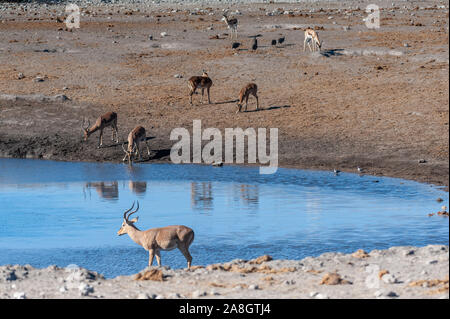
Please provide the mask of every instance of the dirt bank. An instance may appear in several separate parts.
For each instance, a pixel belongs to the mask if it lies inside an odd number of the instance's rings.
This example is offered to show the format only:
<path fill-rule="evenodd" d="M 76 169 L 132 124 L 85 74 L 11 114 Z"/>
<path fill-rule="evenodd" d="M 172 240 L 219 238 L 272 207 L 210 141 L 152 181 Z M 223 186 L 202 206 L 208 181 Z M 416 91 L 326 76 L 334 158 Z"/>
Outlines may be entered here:
<path fill-rule="evenodd" d="M 6 7 L 0 17 L 0 94 L 25 95 L 23 100 L 4 96 L 0 103 L 0 156 L 83 161 L 120 161 L 124 153 L 119 145 L 97 149 L 97 133 L 84 144 L 81 139 L 81 123 L 84 116 L 93 122 L 98 115 L 110 110 L 117 111 L 120 138 L 124 141 L 129 131 L 140 123 L 149 131 L 152 153 L 147 162 L 168 161 L 173 141 L 169 140 L 171 129 L 178 127 L 192 128 L 193 119 L 202 119 L 202 126 L 223 129 L 228 127 L 279 128 L 279 166 L 356 172 L 357 165 L 365 168 L 367 174 L 394 176 L 448 186 L 448 67 L 448 2 L 442 9 L 440 1 L 388 3 L 383 7 L 381 29 L 368 30 L 362 20 L 366 13 L 351 2 L 327 3 L 229 5 L 230 10 L 239 20 L 239 49 L 232 50 L 225 23 L 220 21 L 223 5 L 165 6 L 146 7 L 105 5 L 82 7 L 81 28 L 69 33 L 56 18 L 65 16 L 63 6 L 30 6 L 28 12 Z M 205 68 L 214 82 L 211 92 L 213 105 L 199 104 L 199 95 L 194 96 L 195 106 L 188 105 L 187 78 L 200 73 Z M 235 114 L 239 89 L 248 82 L 257 82 L 262 110 L 255 112 L 252 98 L 249 112 Z M 306 26 L 315 26 L 324 42 L 322 54 L 303 52 L 303 31 Z M 34 94 L 49 96 L 65 94 L 70 100 L 43 101 L 25 96 Z M 252 35 L 258 35 L 259 47 L 256 51 L 249 50 Z M 272 47 L 271 40 L 286 37 L 284 43 Z M 105 140 L 109 143 L 109 130 Z"/>
<path fill-rule="evenodd" d="M 194 267 L 189 271 L 183 269 L 173 270 L 167 267 L 155 267 L 149 268 L 134 276 L 121 276 L 111 279 L 105 279 L 99 274 L 82 268 L 74 267 L 60 268 L 52 265 L 44 269 L 37 269 L 30 266 L 0 266 L 0 298 L 129 298 L 152 299 L 177 298 L 250 298 L 254 299 L 271 298 L 295 299 L 314 298 L 318 299 L 339 298 L 448 298 L 448 283 L 449 255 L 448 246 L 431 245 L 424 247 L 393 247 L 387 250 L 374 250 L 370 252 L 358 251 L 352 254 L 327 253 L 315 258 L 309 257 L 302 260 L 271 260 L 268 255 L 252 260 L 234 260 L 228 263 Z"/>

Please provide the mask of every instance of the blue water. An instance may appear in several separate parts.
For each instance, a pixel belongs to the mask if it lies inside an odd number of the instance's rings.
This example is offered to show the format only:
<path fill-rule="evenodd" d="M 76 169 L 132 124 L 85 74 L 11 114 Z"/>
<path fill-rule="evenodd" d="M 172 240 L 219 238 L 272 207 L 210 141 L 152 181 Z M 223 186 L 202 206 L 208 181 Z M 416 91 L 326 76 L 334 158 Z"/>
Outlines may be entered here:
<path fill-rule="evenodd" d="M 382 249 L 397 245 L 449 244 L 449 223 L 447 218 L 438 216 L 428 217 L 428 213 L 437 212 L 443 204 L 448 206 L 449 195 L 436 187 L 405 180 L 342 173 L 338 176 L 328 172 L 281 169 L 274 175 L 259 175 L 259 168 L 231 166 L 217 167 L 196 165 L 136 164 L 131 168 L 125 165 L 104 163 L 78 163 L 15 159 L 0 159 L 0 264 L 30 264 L 36 267 L 46 267 L 53 264 L 63 267 L 73 263 L 101 273 L 107 277 L 134 274 L 147 266 L 148 253 L 125 235 L 120 237 L 116 234 L 122 223 L 123 212 L 136 200 L 140 202 L 139 220 L 135 225 L 142 230 L 168 225 L 183 224 L 195 230 L 195 239 L 190 249 L 194 266 L 229 261 L 236 258 L 250 259 L 268 253 L 278 259 L 299 259 L 331 251 L 351 252 L 361 248 L 367 250 Z M 162 252 L 162 263 L 173 268 L 186 267 L 186 262 L 180 251 Z M 439 197 L 445 199 L 441 204 L 435 200 Z"/>

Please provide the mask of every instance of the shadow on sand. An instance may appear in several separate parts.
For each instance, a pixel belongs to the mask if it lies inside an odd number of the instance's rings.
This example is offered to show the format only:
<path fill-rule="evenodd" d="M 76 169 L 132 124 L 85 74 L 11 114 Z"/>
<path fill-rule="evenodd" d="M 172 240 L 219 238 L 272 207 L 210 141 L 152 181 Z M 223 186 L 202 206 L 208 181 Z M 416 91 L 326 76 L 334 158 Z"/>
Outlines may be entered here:
<path fill-rule="evenodd" d="M 336 56 L 340 56 L 344 55 L 340 52 L 344 50 L 345 49 L 328 49 L 330 50 L 325 50 L 320 52 L 321 55 L 327 57 Z"/>

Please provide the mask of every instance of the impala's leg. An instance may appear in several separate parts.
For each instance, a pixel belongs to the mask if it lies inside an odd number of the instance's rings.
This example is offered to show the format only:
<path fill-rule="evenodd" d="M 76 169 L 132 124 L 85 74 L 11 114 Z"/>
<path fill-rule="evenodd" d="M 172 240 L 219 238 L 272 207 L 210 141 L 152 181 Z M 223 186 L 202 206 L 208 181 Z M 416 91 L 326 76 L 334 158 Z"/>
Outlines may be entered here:
<path fill-rule="evenodd" d="M 150 150 L 146 140 L 144 140 L 147 150 L 148 156 L 150 156 Z"/>
<path fill-rule="evenodd" d="M 154 250 L 150 249 L 152 250 L 149 250 L 149 257 L 148 266 L 151 267 L 153 262 L 155 252 L 154 254 Z"/>
<path fill-rule="evenodd" d="M 136 152 L 138 156 L 138 159 L 141 160 L 141 156 L 140 145 L 139 147 L 140 142 L 136 142 Z"/>
<path fill-rule="evenodd" d="M 187 261 L 188 265 L 188 269 L 190 268 L 192 260 L 192 256 L 190 254 L 188 250 L 188 248 L 187 248 L 183 245 L 179 245 L 178 247 L 179 249 L 185 257 Z"/>
<path fill-rule="evenodd" d="M 313 51 L 311 47 L 309 40 L 308 43 L 307 43 L 310 50 L 311 51 Z"/>
<path fill-rule="evenodd" d="M 254 95 L 256 99 L 257 105 L 256 109 L 258 110 L 259 108 L 259 102 L 257 94 L 255 93 Z"/>
<path fill-rule="evenodd" d="M 193 105 L 192 101 L 192 97 L 196 90 L 196 88 L 192 89 L 191 87 L 189 94 L 189 97 L 190 105 Z"/>
<path fill-rule="evenodd" d="M 306 39 L 305 37 L 304 44 L 304 50 L 303 50 L 305 53 L 306 47 L 307 37 Z"/>
<path fill-rule="evenodd" d="M 208 87 L 207 90 L 208 99 L 208 103 L 211 104 L 210 95 L 210 87 Z"/>
<path fill-rule="evenodd" d="M 201 93 L 202 91 L 201 102 L 202 104 L 203 102 L 204 92 L 204 88 L 200 89 L 202 90 Z"/>
<path fill-rule="evenodd" d="M 116 138 L 116 143 L 119 143 L 118 136 L 118 132 L 117 123 L 115 123 L 114 127 Z"/>
<path fill-rule="evenodd" d="M 246 100 L 245 111 L 247 111 L 248 101 L 249 97 L 249 93 L 246 97 Z"/>
<path fill-rule="evenodd" d="M 158 250 L 155 251 L 156 259 L 158 266 L 161 266 L 161 260 L 160 251 Z"/>

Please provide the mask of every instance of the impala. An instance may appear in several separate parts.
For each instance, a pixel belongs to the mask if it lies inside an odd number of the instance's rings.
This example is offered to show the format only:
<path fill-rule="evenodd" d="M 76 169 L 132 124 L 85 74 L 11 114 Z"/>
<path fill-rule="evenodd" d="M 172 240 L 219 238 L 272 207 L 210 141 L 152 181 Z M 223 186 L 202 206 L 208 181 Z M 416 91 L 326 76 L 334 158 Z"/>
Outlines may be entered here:
<path fill-rule="evenodd" d="M 192 229 L 188 227 L 180 225 L 169 226 L 158 228 L 154 228 L 143 231 L 140 230 L 134 225 L 137 221 L 139 217 L 129 220 L 130 216 L 138 211 L 139 207 L 139 202 L 137 202 L 137 209 L 128 214 L 134 207 L 134 202 L 131 208 L 125 211 L 123 217 L 123 222 L 121 227 L 117 233 L 120 236 L 126 234 L 136 243 L 149 252 L 149 257 L 148 266 L 152 266 L 154 256 L 156 256 L 158 266 L 161 266 L 161 260 L 160 251 L 169 251 L 178 248 L 186 258 L 188 267 L 190 269 L 192 258 L 188 249 L 194 239 L 194 233 Z"/>
<path fill-rule="evenodd" d="M 245 111 L 247 111 L 248 100 L 251 93 L 256 99 L 257 104 L 256 109 L 257 111 L 259 108 L 259 103 L 257 93 L 257 85 L 254 83 L 250 83 L 241 89 L 239 96 L 238 109 L 236 113 L 240 112 L 242 108 L 244 100 L 245 98 Z"/>
<path fill-rule="evenodd" d="M 306 44 L 308 44 L 309 49 L 314 52 L 318 47 L 319 51 L 320 51 L 322 44 L 319 39 L 318 34 L 313 29 L 309 28 L 308 27 L 305 31 L 304 48 L 304 52 L 306 49 Z M 310 44 L 312 41 L 313 46 L 312 49 Z"/>
<path fill-rule="evenodd" d="M 131 163 L 132 159 L 133 152 L 135 149 L 135 156 L 137 153 L 139 160 L 141 160 L 141 156 L 140 145 L 141 142 L 144 142 L 147 148 L 147 152 L 149 156 L 150 155 L 150 151 L 146 140 L 146 132 L 145 128 L 141 126 L 137 126 L 129 133 L 128 138 L 128 145 L 127 149 L 124 148 L 124 144 L 122 144 L 122 148 L 125 153 L 123 160 L 124 162 L 128 157 L 128 162 Z"/>
<path fill-rule="evenodd" d="M 102 141 L 103 133 L 104 128 L 111 126 L 113 130 L 112 133 L 112 140 L 114 140 L 114 133 L 116 136 L 116 143 L 118 143 L 117 115 L 115 112 L 108 112 L 98 117 L 94 125 L 90 126 L 90 122 L 88 119 L 88 125 L 84 128 L 85 119 L 83 119 L 82 129 L 84 133 L 84 139 L 86 142 L 90 135 L 99 130 L 100 130 L 99 141 L 98 149 L 103 145 Z"/>
<path fill-rule="evenodd" d="M 192 96 L 195 92 L 197 88 L 201 88 L 202 92 L 201 103 L 203 102 L 204 90 L 205 88 L 207 91 L 208 99 L 208 103 L 211 104 L 210 97 L 210 88 L 212 85 L 212 80 L 209 78 L 207 73 L 203 70 L 202 76 L 193 76 L 188 80 L 189 92 L 189 97 L 190 105 L 192 105 Z"/>
<path fill-rule="evenodd" d="M 228 17 L 227 13 L 224 13 L 222 19 L 227 25 L 228 29 L 230 29 L 230 39 L 232 39 L 233 35 L 233 31 L 235 34 L 237 39 L 237 31 L 238 21 L 236 18 L 230 19 Z"/>

